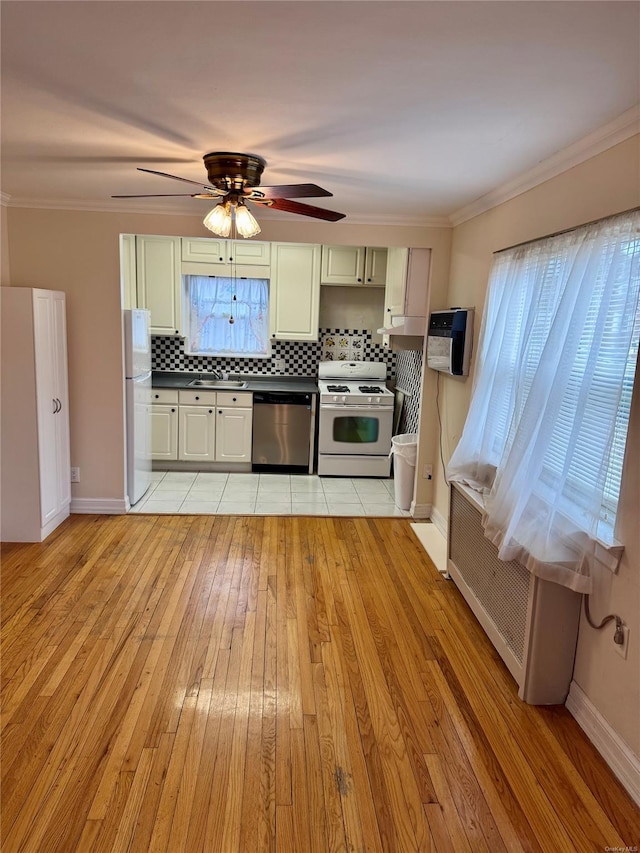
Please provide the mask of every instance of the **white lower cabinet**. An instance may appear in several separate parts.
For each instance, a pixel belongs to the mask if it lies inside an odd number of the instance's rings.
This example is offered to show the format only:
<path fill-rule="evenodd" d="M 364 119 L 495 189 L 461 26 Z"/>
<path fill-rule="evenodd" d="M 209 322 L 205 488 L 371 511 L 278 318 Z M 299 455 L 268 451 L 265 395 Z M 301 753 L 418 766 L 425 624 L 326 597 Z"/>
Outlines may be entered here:
<path fill-rule="evenodd" d="M 152 412 L 151 416 L 152 428 L 152 460 L 165 460 L 170 461 L 178 459 L 178 392 L 153 389 L 152 397 Z"/>
<path fill-rule="evenodd" d="M 69 515 L 71 497 L 65 293 L 31 288 L 2 287 L 2 351 L 1 355 L 2 425 L 1 517 L 2 515 L 2 541 L 41 542 Z"/>
<path fill-rule="evenodd" d="M 252 394 L 234 394 L 227 392 L 219 392 L 218 397 L 216 420 L 215 457 L 218 462 L 251 462 L 252 442 Z"/>
<path fill-rule="evenodd" d="M 180 390 L 179 395 L 178 458 L 182 461 L 199 462 L 215 462 L 216 391 L 194 391 Z"/>
<path fill-rule="evenodd" d="M 152 458 L 157 461 L 167 461 L 237 463 L 250 463 L 252 446 L 252 393 L 154 389 L 152 412 Z"/>

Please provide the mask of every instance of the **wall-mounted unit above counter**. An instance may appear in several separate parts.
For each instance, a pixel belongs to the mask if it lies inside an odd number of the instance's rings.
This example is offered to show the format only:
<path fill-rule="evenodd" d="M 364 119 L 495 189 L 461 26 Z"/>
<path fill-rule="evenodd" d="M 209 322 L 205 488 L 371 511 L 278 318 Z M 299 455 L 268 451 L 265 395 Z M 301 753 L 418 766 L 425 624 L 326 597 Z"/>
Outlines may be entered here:
<path fill-rule="evenodd" d="M 424 336 L 426 332 L 426 319 L 429 289 L 430 249 L 389 248 L 388 252 L 387 281 L 385 296 L 384 326 L 377 331 L 383 336 L 384 345 L 392 349 L 422 349 Z"/>

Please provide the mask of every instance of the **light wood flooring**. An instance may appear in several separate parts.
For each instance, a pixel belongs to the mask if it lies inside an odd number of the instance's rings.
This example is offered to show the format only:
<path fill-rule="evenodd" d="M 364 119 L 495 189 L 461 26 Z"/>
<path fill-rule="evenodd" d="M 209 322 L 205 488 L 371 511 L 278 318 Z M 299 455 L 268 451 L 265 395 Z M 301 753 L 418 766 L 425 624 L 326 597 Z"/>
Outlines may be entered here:
<path fill-rule="evenodd" d="M 564 707 L 536 708 L 519 702 L 514 683 L 456 589 L 436 572 L 405 519 L 133 515 L 114 517 L 72 516 L 44 544 L 3 546 L 2 852 L 147 851 L 314 853 L 318 851 L 492 851 L 599 851 L 640 842 L 640 814 Z"/>

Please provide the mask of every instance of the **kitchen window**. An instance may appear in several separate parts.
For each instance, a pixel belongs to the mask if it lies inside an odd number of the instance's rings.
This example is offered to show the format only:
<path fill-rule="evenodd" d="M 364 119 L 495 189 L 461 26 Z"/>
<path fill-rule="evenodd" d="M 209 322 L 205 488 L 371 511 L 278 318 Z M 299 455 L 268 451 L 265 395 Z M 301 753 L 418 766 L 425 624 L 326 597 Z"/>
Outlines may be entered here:
<path fill-rule="evenodd" d="M 237 357 L 268 357 L 270 353 L 269 331 L 269 280 L 263 279 L 188 275 L 183 277 L 187 307 L 185 351 L 191 355 Z"/>
<path fill-rule="evenodd" d="M 498 546 L 501 560 L 520 559 L 534 574 L 584 592 L 590 589 L 590 566 L 600 541 L 615 546 L 614 531 L 640 334 L 640 211 L 633 211 L 496 254 L 490 278 L 482 326 L 472 399 L 463 434 L 447 468 L 448 479 L 466 482 L 483 491 L 485 498 L 485 534 Z"/>

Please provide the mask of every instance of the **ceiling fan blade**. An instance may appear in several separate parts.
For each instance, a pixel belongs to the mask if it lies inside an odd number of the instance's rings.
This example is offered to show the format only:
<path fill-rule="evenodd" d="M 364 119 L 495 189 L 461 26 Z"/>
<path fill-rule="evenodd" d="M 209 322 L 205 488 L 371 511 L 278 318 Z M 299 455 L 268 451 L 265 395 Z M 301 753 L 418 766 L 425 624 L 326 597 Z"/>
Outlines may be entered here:
<path fill-rule="evenodd" d="M 258 186 L 247 193 L 246 196 L 249 200 L 255 200 L 263 197 L 268 199 L 291 198 L 316 197 L 328 197 L 334 194 L 312 183 L 305 184 L 296 184 L 272 186 Z"/>
<path fill-rule="evenodd" d="M 336 221 L 345 218 L 346 214 L 341 213 L 285 199 L 279 199 L 260 201 L 256 199 L 251 199 L 254 203 L 275 209 L 311 217 L 328 221 Z"/>
<path fill-rule="evenodd" d="M 138 195 L 140 194 L 132 195 L 112 195 L 111 198 L 145 198 L 168 197 L 179 197 L 202 198 L 218 198 L 217 194 L 210 193 L 206 194 L 202 193 L 184 193 L 180 194 L 146 194 Z"/>
<path fill-rule="evenodd" d="M 227 195 L 227 190 L 219 190 L 212 186 L 199 182 L 155 170 L 146 169 L 141 167 L 137 167 L 137 170 L 152 174 L 196 185 L 197 186 L 202 187 L 206 190 L 216 195 Z"/>

